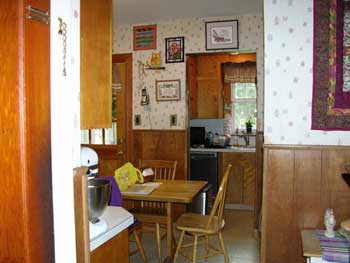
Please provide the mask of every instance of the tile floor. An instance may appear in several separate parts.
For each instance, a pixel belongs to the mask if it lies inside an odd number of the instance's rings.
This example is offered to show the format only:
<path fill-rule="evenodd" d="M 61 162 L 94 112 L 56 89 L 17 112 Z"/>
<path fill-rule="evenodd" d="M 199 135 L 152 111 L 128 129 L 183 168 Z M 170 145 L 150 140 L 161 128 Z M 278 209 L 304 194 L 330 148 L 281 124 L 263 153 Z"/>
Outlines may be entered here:
<path fill-rule="evenodd" d="M 229 210 L 225 210 L 224 218 L 226 223 L 223 233 L 224 239 L 231 263 L 259 263 L 259 250 L 260 242 L 254 238 L 253 219 L 253 212 L 247 211 Z M 155 238 L 152 234 L 143 234 L 142 242 L 146 252 L 146 256 L 149 263 L 157 263 L 157 250 Z M 200 260 L 199 263 L 217 263 L 224 262 L 224 256 L 220 255 L 215 257 Z M 141 263 L 142 261 L 138 253 L 130 257 L 130 263 Z M 166 250 L 166 242 L 163 238 L 162 245 L 162 254 L 165 258 Z M 183 263 L 190 262 L 180 255 L 176 262 Z M 211 241 L 219 247 L 219 243 L 214 236 Z M 176 241 L 178 236 L 176 232 Z M 189 253 L 193 252 L 189 249 Z M 198 253 L 202 253 L 200 249 Z M 135 244 L 131 244 L 132 247 Z"/>

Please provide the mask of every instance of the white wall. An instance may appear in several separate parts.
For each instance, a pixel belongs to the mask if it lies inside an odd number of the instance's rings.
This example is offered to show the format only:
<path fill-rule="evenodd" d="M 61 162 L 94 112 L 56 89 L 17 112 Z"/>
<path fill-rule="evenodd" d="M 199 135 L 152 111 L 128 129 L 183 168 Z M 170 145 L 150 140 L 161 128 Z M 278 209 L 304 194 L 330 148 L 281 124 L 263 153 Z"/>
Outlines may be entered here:
<path fill-rule="evenodd" d="M 54 223 L 55 262 L 60 263 L 76 262 L 75 232 L 74 215 L 73 170 L 74 167 L 80 166 L 80 110 L 79 101 L 80 79 L 80 21 L 79 16 L 80 4 L 80 0 L 65 0 L 57 1 L 51 0 L 51 112 L 52 161 L 52 180 Z M 57 33 L 59 28 L 58 17 L 61 17 L 67 24 L 67 77 L 62 76 L 62 36 Z"/>
<path fill-rule="evenodd" d="M 313 0 L 270 0 L 264 2 L 264 26 L 265 56 L 265 119 L 264 123 L 265 143 L 270 144 L 291 144 L 314 145 L 350 145 L 350 132 L 330 131 L 321 131 L 311 130 L 312 83 L 313 73 L 312 74 L 313 58 Z"/>
<path fill-rule="evenodd" d="M 133 53 L 133 114 L 141 114 L 141 126 L 134 126 L 133 129 L 185 129 L 187 125 L 186 83 L 186 63 L 179 63 L 165 64 L 164 56 L 165 54 L 165 38 L 170 37 L 185 36 L 185 53 L 205 53 L 205 21 L 230 20 L 235 19 L 239 19 L 239 51 L 252 51 L 257 53 L 258 86 L 260 113 L 260 117 L 262 116 L 263 94 L 263 21 L 261 16 L 245 15 L 240 16 L 203 18 L 181 19 L 143 23 L 146 24 L 157 24 L 157 46 L 156 50 L 138 51 L 133 51 L 133 25 L 114 25 L 113 49 L 113 53 Z M 161 51 L 162 65 L 166 67 L 166 70 L 157 72 L 153 71 L 146 71 L 146 85 L 150 100 L 149 106 L 140 106 L 141 99 L 138 76 L 137 61 L 140 60 L 143 62 L 150 61 L 152 51 L 157 52 Z M 174 102 L 157 102 L 155 99 L 155 80 L 180 79 L 181 85 L 181 100 Z M 178 125 L 174 127 L 170 127 L 169 114 L 177 114 Z M 262 122 L 260 127 L 262 130 Z"/>

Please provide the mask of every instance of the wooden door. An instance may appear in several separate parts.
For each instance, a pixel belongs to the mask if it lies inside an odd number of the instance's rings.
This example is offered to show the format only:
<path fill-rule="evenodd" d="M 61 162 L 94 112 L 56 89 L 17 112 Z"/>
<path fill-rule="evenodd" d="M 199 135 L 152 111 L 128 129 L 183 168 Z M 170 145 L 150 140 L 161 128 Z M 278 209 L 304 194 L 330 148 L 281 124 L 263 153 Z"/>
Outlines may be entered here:
<path fill-rule="evenodd" d="M 0 262 L 54 262 L 53 221 L 51 173 L 50 106 L 50 25 L 26 18 L 29 5 L 45 12 L 50 10 L 49 1 L 39 0 L 24 1 L 6 0 L 0 2 L 0 40 L 1 44 L 0 51 L 1 64 L 0 81 L 1 90 L 0 103 L 0 156 L 1 160 L 0 171 L 3 176 L 0 186 L 0 200 L 1 204 L 0 213 L 1 222 L 0 227 Z"/>

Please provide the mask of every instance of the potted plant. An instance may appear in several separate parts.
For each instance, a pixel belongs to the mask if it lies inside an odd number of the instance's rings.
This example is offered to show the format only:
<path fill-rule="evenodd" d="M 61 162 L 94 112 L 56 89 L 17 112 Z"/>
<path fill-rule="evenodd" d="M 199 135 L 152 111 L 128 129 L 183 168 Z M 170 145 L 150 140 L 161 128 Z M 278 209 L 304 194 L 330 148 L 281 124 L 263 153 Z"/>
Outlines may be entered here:
<path fill-rule="evenodd" d="M 245 125 L 246 123 L 246 131 L 247 133 L 251 133 L 252 131 L 252 127 L 254 123 L 254 121 L 252 117 L 248 117 L 250 118 L 246 121 Z"/>

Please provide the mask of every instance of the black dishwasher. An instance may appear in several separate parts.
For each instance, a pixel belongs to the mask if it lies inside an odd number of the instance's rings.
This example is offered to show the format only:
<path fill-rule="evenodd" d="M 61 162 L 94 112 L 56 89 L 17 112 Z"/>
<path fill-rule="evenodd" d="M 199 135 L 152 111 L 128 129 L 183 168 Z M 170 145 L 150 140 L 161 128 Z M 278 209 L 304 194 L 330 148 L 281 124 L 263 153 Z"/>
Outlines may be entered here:
<path fill-rule="evenodd" d="M 213 195 L 216 195 L 218 188 L 218 169 L 217 152 L 202 152 L 198 151 L 196 152 L 190 151 L 190 180 L 195 180 L 206 181 L 212 185 L 212 189 Z"/>

